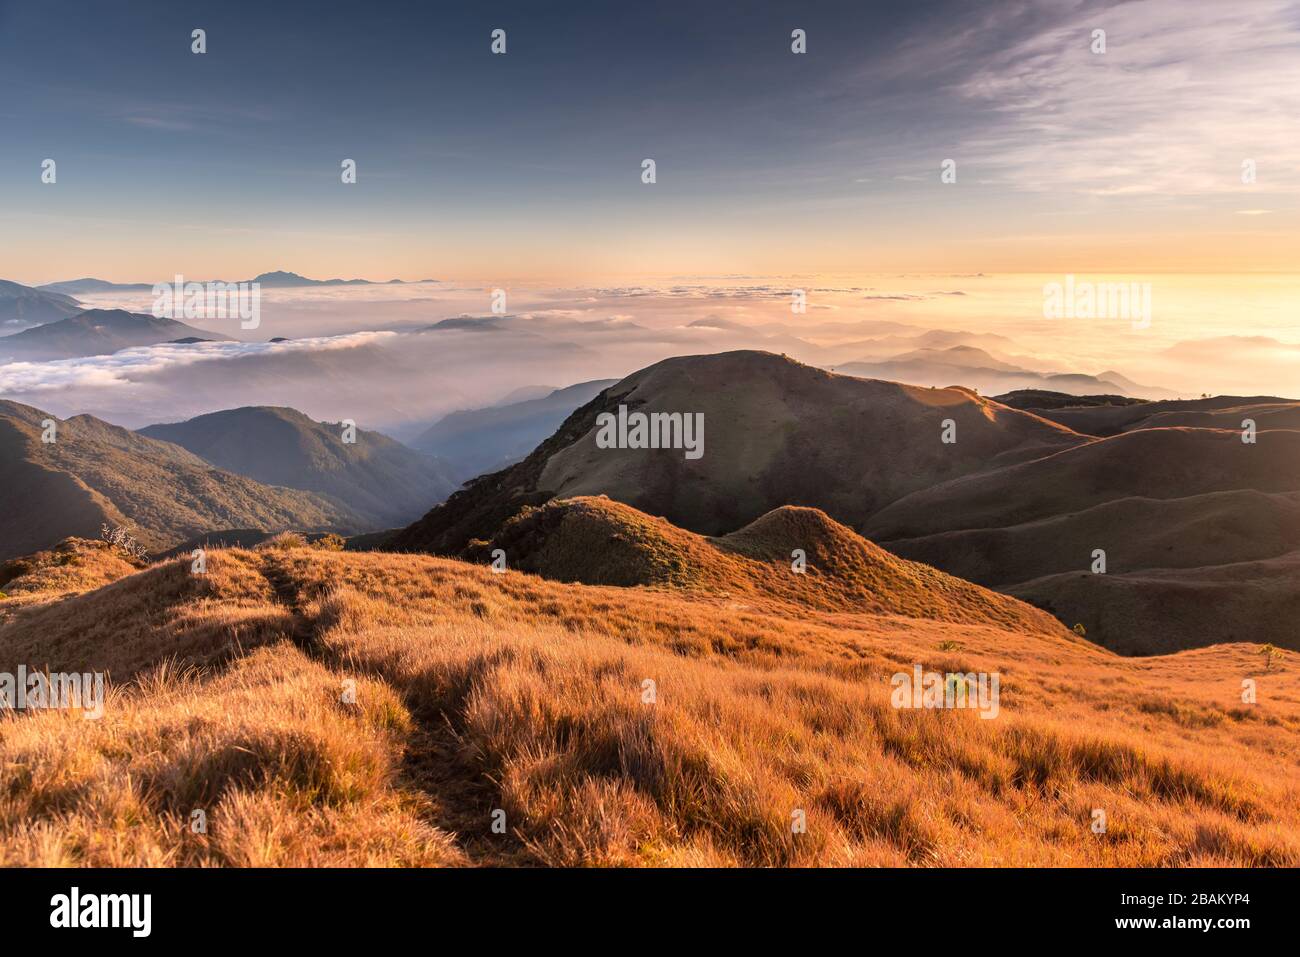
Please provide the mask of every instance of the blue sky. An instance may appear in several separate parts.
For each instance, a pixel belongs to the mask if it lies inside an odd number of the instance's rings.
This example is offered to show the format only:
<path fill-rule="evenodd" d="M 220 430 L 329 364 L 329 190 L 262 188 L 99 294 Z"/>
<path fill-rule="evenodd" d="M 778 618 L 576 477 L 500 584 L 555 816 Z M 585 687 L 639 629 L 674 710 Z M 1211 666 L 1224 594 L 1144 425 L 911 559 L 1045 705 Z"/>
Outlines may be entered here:
<path fill-rule="evenodd" d="M 1160 2 L 563 4 L 62 2 L 0 3 L 0 250 L 11 278 L 33 282 L 86 274 L 124 280 L 173 274 L 240 276 L 271 268 L 376 278 L 499 274 L 577 277 L 586 273 L 912 269 L 1205 268 L 1230 259 L 1236 268 L 1288 269 L 1291 259 L 1272 250 L 1295 237 L 1300 138 L 1300 11 L 1283 0 Z M 1244 192 L 1237 169 L 1243 157 L 1258 159 L 1261 180 Z M 1088 50 L 1093 26 L 1107 28 L 1109 49 L 1103 57 Z M 343 187 L 338 177 L 343 158 L 357 160 L 359 183 Z M 642 158 L 656 159 L 659 182 L 648 188 L 639 180 Z M 508 55 L 490 55 L 490 31 L 507 29 Z M 40 184 L 39 162 L 56 158 L 58 184 Z M 790 30 L 807 30 L 808 54 L 790 53 Z M 958 183 L 939 183 L 942 159 L 958 161 Z M 208 53 L 189 52 L 194 27 L 207 30 Z"/>

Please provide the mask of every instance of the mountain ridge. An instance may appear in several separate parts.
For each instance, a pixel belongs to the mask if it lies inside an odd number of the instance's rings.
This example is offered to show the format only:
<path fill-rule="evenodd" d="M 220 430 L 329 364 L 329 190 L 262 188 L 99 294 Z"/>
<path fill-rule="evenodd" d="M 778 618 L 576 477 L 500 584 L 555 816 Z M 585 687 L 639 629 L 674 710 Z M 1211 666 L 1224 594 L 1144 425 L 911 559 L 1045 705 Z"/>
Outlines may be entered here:
<path fill-rule="evenodd" d="M 1056 619 L 1035 608 L 917 563 L 901 559 L 811 507 L 781 506 L 728 535 L 710 538 L 686 531 L 605 496 L 551 500 L 540 507 L 527 507 L 504 524 L 490 542 L 471 545 L 465 557 L 490 563 L 496 549 L 504 553 L 507 566 L 562 581 L 596 585 L 659 586 L 723 594 L 732 599 L 782 601 L 823 610 L 903 616 L 918 619 L 989 625 L 1074 639 Z"/>
<path fill-rule="evenodd" d="M 0 498 L 0 560 L 46 548 L 67 537 L 97 538 L 103 524 L 127 527 L 147 550 L 158 551 L 215 528 L 258 527 L 269 530 L 364 531 L 365 521 L 339 503 L 313 493 L 267 485 L 245 476 L 216 468 L 178 445 L 140 435 L 85 414 L 62 419 L 33 407 L 0 399 L 0 476 L 7 494 Z M 54 442 L 41 441 L 52 422 Z"/>
<path fill-rule="evenodd" d="M 282 270 L 271 270 L 244 282 L 256 282 L 269 287 L 310 286 L 419 284 L 437 281 L 427 279 L 410 282 L 398 279 L 382 280 L 348 279 L 333 278 L 326 280 L 310 279 L 294 272 Z M 48 283 L 35 288 L 42 291 L 72 295 L 130 291 L 135 292 L 154 289 L 154 283 L 121 283 L 88 277 L 78 279 Z M 222 280 L 210 280 L 217 283 Z"/>
<path fill-rule="evenodd" d="M 569 416 L 555 433 L 519 464 L 477 479 L 393 540 L 396 548 L 456 554 L 473 538 L 486 538 L 519 507 L 558 497 L 605 494 L 702 535 L 729 532 L 781 505 L 810 505 L 855 528 L 887 501 L 951 476 L 1037 456 L 1055 448 L 1092 441 L 1056 423 L 993 403 L 966 390 L 921 388 L 840 376 L 772 354 L 747 350 L 664 360 L 627 377 Z M 715 425 L 707 454 L 697 463 L 667 449 L 643 459 L 635 450 L 600 450 L 594 445 L 597 414 L 616 411 L 620 405 L 647 411 L 699 411 Z M 850 431 L 870 421 L 877 442 L 904 449 L 918 427 L 927 435 L 914 449 L 915 469 L 908 471 L 859 446 Z M 747 382 L 740 420 L 730 411 L 728 393 Z M 967 441 L 943 445 L 943 423 L 951 418 Z"/>
<path fill-rule="evenodd" d="M 408 522 L 451 493 L 456 486 L 434 459 L 419 453 L 378 432 L 356 428 L 354 442 L 344 443 L 341 424 L 318 422 L 290 407 L 250 406 L 204 414 L 179 423 L 161 423 L 138 429 L 139 434 L 177 444 L 212 464 L 268 484 L 325 494 L 365 520 L 370 528 L 386 528 Z"/>
<path fill-rule="evenodd" d="M 11 354 L 28 361 L 41 361 L 111 354 L 125 348 L 154 345 L 189 338 L 204 341 L 232 341 L 232 337 L 196 328 L 175 320 L 118 309 L 89 309 L 66 318 L 36 326 L 8 336 L 0 337 L 0 355 Z"/>
<path fill-rule="evenodd" d="M 86 308 L 75 299 L 57 291 L 31 287 L 7 280 L 0 280 L 0 327 L 7 325 L 37 325 L 60 320 L 76 314 Z"/>

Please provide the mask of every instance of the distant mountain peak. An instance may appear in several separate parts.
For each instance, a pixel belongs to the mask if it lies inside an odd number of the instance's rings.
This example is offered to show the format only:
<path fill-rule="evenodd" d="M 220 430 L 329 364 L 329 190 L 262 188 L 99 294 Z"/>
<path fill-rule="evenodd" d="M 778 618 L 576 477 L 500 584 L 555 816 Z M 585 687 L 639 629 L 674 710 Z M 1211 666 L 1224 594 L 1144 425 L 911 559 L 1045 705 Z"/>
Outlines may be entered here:
<path fill-rule="evenodd" d="M 280 270 L 260 274 L 251 281 L 266 284 L 310 284 L 316 282 L 293 272 Z"/>
<path fill-rule="evenodd" d="M 281 270 L 262 273 L 249 282 L 271 287 L 327 286 L 403 284 L 403 280 L 396 279 L 381 283 L 370 280 L 356 278 L 350 279 L 334 278 L 322 280 L 308 278 L 294 272 Z"/>

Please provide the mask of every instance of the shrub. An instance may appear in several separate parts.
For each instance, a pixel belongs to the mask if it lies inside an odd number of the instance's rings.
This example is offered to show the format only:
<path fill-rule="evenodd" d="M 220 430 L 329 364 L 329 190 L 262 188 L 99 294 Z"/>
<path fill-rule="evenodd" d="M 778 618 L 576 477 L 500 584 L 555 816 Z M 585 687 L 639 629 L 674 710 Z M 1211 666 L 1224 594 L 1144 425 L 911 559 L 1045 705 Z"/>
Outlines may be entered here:
<path fill-rule="evenodd" d="M 328 533 L 311 543 L 312 547 L 323 550 L 332 551 L 344 551 L 346 547 L 346 540 L 343 536 L 333 533 Z"/>
<path fill-rule="evenodd" d="M 270 549 L 281 550 L 308 546 L 307 540 L 302 534 L 295 532 L 282 532 L 264 541 L 257 546 L 258 549 Z"/>
<path fill-rule="evenodd" d="M 101 538 L 116 550 L 134 561 L 143 562 L 147 560 L 148 553 L 146 548 L 137 541 L 124 526 L 116 525 L 111 526 L 107 523 L 103 523 L 101 527 Z M 69 555 L 67 561 L 75 556 Z"/>

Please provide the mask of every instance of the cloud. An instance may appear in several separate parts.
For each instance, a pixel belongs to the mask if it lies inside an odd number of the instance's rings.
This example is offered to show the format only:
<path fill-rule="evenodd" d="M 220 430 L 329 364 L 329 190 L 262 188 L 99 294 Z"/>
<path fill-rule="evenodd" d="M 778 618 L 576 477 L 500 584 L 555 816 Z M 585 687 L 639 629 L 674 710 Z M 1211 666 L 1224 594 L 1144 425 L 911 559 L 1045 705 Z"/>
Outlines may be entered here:
<path fill-rule="evenodd" d="M 254 356 L 267 356 L 349 349 L 378 343 L 397 335 L 391 332 L 358 332 L 347 335 L 271 342 L 204 342 L 184 345 L 171 343 L 123 349 L 113 354 L 42 362 L 13 362 L 0 366 L 0 394 L 30 394 L 77 387 L 101 388 L 126 385 L 182 367 Z"/>
<path fill-rule="evenodd" d="M 347 418 L 409 438 L 449 411 L 488 406 L 517 388 L 620 377 L 670 356 L 758 348 L 822 367 L 863 360 L 877 361 L 918 349 L 973 345 L 1024 368 L 1089 372 L 1116 367 L 1142 383 L 1199 391 L 1293 393 L 1300 362 L 1298 347 L 1263 337 L 1169 347 L 1234 329 L 1292 339 L 1291 284 L 1277 287 L 1274 279 L 1250 298 L 1249 326 L 1221 321 L 1242 298 L 1204 300 L 1204 290 L 1197 284 L 1160 290 L 1171 317 L 1142 336 L 1100 335 L 1094 325 L 1049 323 L 1041 318 L 1041 277 L 888 276 L 859 284 L 774 277 L 745 288 L 724 277 L 693 283 L 637 286 L 644 294 L 631 297 L 584 288 L 511 288 L 512 315 L 495 316 L 499 329 L 430 327 L 447 317 L 481 318 L 487 302 L 485 287 L 467 288 L 434 304 L 374 300 L 373 286 L 276 311 L 265 308 L 259 335 L 294 336 L 286 342 L 214 342 L 129 349 L 110 356 L 0 366 L 0 395 L 64 416 L 85 412 L 130 427 L 246 405 L 292 406 L 324 422 Z M 792 287 L 809 291 L 809 312 L 792 314 L 787 290 Z"/>
<path fill-rule="evenodd" d="M 1292 362 L 1300 361 L 1300 343 L 1288 343 L 1269 336 L 1226 336 L 1180 342 L 1162 351 L 1162 355 L 1188 360 L 1212 363 L 1226 361 L 1255 361 L 1268 358 Z"/>
<path fill-rule="evenodd" d="M 957 94 L 972 105 L 990 110 L 995 118 L 988 133 L 971 133 L 956 153 L 959 164 L 997 173 L 1006 185 L 1023 190 L 1072 190 L 1095 195 L 1144 194 L 1171 196 L 1237 192 L 1247 189 L 1300 192 L 1300 178 L 1296 174 L 1296 144 L 1300 139 L 1300 18 L 1291 0 L 1258 0 L 1248 3 L 1193 2 L 1172 4 L 1162 0 L 1140 0 L 1079 12 L 1063 22 L 1038 26 L 1000 51 L 990 51 L 982 67 L 956 86 Z M 1248 158 L 1258 163 L 1258 184 L 1243 187 L 1240 164 Z M 1093 29 L 1106 30 L 1106 53 L 1091 53 Z M 1014 34 L 1010 20 L 993 25 Z"/>
<path fill-rule="evenodd" d="M 749 331 L 749 327 L 742 323 L 715 316 L 710 316 L 686 324 L 686 328 L 735 331 Z"/>

